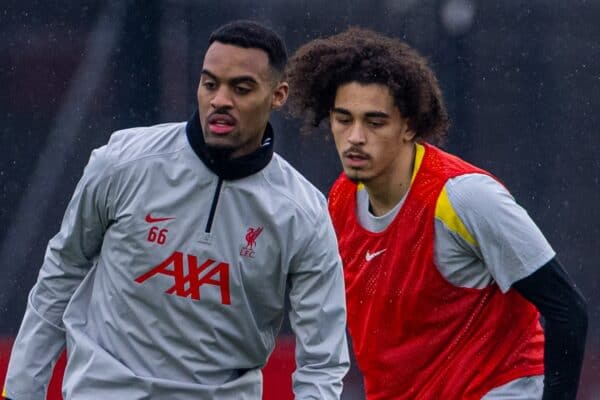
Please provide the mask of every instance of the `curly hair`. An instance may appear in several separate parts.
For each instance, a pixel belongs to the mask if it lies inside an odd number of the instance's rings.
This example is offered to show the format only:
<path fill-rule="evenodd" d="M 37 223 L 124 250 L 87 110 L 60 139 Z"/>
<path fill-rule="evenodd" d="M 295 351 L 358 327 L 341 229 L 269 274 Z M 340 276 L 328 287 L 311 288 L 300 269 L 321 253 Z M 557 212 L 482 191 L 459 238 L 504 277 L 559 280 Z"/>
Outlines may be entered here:
<path fill-rule="evenodd" d="M 388 87 L 402 116 L 408 119 L 410 126 L 415 133 L 415 139 L 422 139 L 437 144 L 441 143 L 449 128 L 449 119 L 437 80 L 432 70 L 428 66 L 425 58 L 403 41 L 385 36 L 370 30 L 353 27 L 342 33 L 322 39 L 316 39 L 301 46 L 290 59 L 286 72 L 286 79 L 290 85 L 290 97 L 288 101 L 288 112 L 293 116 L 303 119 L 305 131 L 318 126 L 328 115 L 334 104 L 337 88 L 345 83 L 356 82 L 364 84 L 377 83 Z"/>

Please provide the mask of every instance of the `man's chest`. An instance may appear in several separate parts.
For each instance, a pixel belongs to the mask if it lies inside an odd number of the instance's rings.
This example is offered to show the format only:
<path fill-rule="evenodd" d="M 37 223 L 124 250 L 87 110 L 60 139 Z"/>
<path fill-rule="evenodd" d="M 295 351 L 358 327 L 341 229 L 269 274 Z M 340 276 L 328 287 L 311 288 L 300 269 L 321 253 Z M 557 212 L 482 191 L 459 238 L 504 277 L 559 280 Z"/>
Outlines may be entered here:
<path fill-rule="evenodd" d="M 177 185 L 170 185 L 166 182 L 146 187 L 121 199 L 116 208 L 117 212 L 115 220 L 106 233 L 102 252 L 102 256 L 107 273 L 112 273 L 147 290 L 193 300 L 228 305 L 242 300 L 239 296 L 259 296 L 261 291 L 276 293 L 284 290 L 287 269 L 281 262 L 284 256 L 281 237 L 286 225 L 274 215 L 260 195 L 242 190 L 234 184 L 215 181 L 195 182 L 181 182 Z"/>

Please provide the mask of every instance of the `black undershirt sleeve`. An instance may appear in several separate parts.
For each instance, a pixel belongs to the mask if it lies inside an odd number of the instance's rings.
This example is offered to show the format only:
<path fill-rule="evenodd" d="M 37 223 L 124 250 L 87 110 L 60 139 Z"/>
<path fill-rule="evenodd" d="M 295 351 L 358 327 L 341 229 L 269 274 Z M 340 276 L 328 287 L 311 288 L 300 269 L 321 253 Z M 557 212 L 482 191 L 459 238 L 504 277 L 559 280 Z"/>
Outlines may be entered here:
<path fill-rule="evenodd" d="M 536 306 L 543 318 L 545 340 L 544 353 L 544 387 L 543 400 L 570 400 L 576 398 L 586 339 L 588 320 L 586 300 L 569 277 L 557 258 L 556 257 L 527 277 L 516 282 L 511 286 L 529 301 Z"/>

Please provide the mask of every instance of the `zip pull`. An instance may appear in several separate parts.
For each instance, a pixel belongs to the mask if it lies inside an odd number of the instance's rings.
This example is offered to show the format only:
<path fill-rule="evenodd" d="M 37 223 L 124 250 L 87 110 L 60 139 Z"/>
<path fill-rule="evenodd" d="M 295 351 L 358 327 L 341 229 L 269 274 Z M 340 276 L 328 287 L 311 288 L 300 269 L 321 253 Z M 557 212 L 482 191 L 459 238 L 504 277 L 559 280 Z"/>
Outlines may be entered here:
<path fill-rule="evenodd" d="M 199 239 L 198 238 L 198 242 L 206 244 L 211 244 L 213 240 L 213 236 L 211 232 L 202 232 Z"/>

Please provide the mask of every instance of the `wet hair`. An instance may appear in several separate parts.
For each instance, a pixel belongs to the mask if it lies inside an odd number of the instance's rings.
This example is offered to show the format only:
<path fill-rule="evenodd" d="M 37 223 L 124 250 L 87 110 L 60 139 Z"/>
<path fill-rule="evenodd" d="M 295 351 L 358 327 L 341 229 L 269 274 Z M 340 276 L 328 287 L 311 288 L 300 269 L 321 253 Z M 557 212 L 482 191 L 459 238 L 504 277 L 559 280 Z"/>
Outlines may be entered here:
<path fill-rule="evenodd" d="M 449 122 L 441 91 L 434 73 L 428 66 L 425 58 L 403 41 L 382 35 L 373 31 L 355 27 L 337 35 L 311 41 L 300 47 L 290 59 L 285 78 L 290 83 L 290 97 L 288 101 L 288 112 L 293 116 L 303 118 L 305 131 L 318 126 L 329 114 L 333 107 L 338 87 L 347 83 L 356 82 L 362 84 L 382 84 L 388 87 L 396 105 L 403 117 L 408 119 L 409 126 L 415 133 L 415 139 L 422 139 L 439 145 L 447 133 Z"/>
<path fill-rule="evenodd" d="M 280 74 L 283 74 L 287 61 L 287 53 L 285 45 L 283 41 L 279 35 L 271 29 L 257 22 L 248 20 L 237 20 L 228 23 L 218 28 L 211 33 L 208 42 L 209 46 L 216 41 L 224 44 L 228 44 L 246 48 L 257 48 L 266 52 L 268 56 L 270 66 Z"/>

